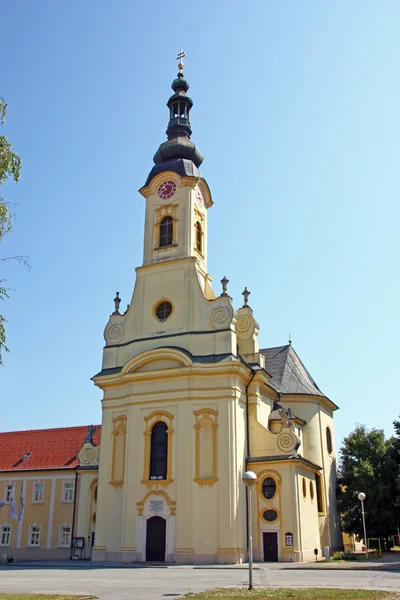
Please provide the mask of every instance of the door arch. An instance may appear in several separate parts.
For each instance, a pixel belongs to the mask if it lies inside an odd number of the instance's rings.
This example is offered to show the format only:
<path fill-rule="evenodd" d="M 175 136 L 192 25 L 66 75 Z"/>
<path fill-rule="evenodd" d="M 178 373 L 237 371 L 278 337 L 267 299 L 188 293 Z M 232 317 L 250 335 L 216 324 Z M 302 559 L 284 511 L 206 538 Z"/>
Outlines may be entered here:
<path fill-rule="evenodd" d="M 146 561 L 150 561 L 165 562 L 166 544 L 166 521 L 163 517 L 156 516 L 147 519 L 146 530 Z"/>

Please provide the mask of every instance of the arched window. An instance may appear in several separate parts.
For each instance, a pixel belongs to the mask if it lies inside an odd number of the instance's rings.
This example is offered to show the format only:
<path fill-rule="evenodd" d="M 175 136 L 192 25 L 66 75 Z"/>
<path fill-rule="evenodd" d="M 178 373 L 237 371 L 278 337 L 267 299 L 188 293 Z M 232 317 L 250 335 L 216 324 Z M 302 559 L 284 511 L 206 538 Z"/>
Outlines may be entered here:
<path fill-rule="evenodd" d="M 201 225 L 198 221 L 195 226 L 196 230 L 196 247 L 197 251 L 202 252 L 202 230 Z"/>
<path fill-rule="evenodd" d="M 160 232 L 159 247 L 164 247 L 172 245 L 173 241 L 173 218 L 170 216 L 166 216 L 168 217 L 163 218 L 160 224 Z"/>
<path fill-rule="evenodd" d="M 332 437 L 331 432 L 329 427 L 327 427 L 326 430 L 326 440 L 328 453 L 331 454 L 333 449 L 332 442 Z"/>
<path fill-rule="evenodd" d="M 163 480 L 167 479 L 167 466 L 168 442 L 167 425 L 163 422 L 160 421 L 155 424 L 152 429 L 151 436 L 150 468 L 150 473 L 149 480 L 159 479 Z"/>

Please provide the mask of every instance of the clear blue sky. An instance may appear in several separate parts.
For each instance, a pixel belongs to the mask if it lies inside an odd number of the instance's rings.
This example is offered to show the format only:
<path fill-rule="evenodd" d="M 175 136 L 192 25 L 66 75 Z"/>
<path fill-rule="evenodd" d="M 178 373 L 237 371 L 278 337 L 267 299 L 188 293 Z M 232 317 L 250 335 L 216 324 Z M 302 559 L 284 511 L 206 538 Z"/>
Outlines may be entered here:
<path fill-rule="evenodd" d="M 125 307 L 132 295 L 135 267 L 142 263 L 144 200 L 138 192 L 152 166 L 152 156 L 165 137 L 171 83 L 177 71 L 175 56 L 181 47 L 187 52 L 185 74 L 191 86 L 193 140 L 205 156 L 202 171 L 212 190 L 215 203 L 209 214 L 209 268 L 217 292 L 224 274 L 230 279 L 229 290 L 237 307 L 242 303 L 241 292 L 245 285 L 251 290 L 250 303 L 260 324 L 260 346 L 285 345 L 291 332 L 293 345 L 322 390 L 341 407 L 336 414 L 337 443 L 359 422 L 393 431 L 391 424 L 400 412 L 397 373 L 399 369 L 399 224 L 400 86 L 399 1 L 338 0 L 334 2 L 284 0 L 243 2 L 223 0 L 179 3 L 90 0 L 63 2 L 51 0 L 3 0 L 1 9 L 2 35 L 0 95 L 10 104 L 6 132 L 24 161 L 20 184 L 7 184 L 2 193 L 18 207 L 14 233 L 1 245 L 0 255 L 29 254 L 31 272 L 13 262 L 1 263 L 0 275 L 14 291 L 0 308 L 7 319 L 9 349 L 0 372 L 1 414 L 0 430 L 65 426 L 101 422 L 101 393 L 89 380 L 101 367 L 104 328 L 118 289 Z"/>

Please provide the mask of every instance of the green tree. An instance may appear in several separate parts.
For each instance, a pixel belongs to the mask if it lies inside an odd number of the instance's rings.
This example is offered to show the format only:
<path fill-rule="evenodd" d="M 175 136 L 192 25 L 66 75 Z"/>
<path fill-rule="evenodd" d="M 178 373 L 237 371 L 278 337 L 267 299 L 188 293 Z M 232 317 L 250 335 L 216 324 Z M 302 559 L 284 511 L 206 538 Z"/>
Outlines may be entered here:
<path fill-rule="evenodd" d="M 13 147 L 5 135 L 0 135 L 0 191 L 3 186 L 9 177 L 18 183 L 22 163 L 21 159 L 15 152 Z M 3 197 L 0 197 L 0 244 L 6 234 L 12 230 L 12 221 L 13 213 L 10 206 Z M 6 344 L 5 319 L 0 313 L 0 364 L 2 364 L 2 350 L 8 350 Z M 3 126 L 5 122 L 8 106 L 4 99 L 0 97 L 0 125 Z M 0 299 L 7 298 L 7 291 L 3 284 L 5 282 L 0 279 Z M 4 261 L 13 258 L 26 263 L 26 258 L 21 256 L 13 257 L 0 257 L 0 260 Z"/>
<path fill-rule="evenodd" d="M 396 532 L 397 509 L 396 504 L 396 480 L 398 472 L 398 465 L 393 455 L 394 446 L 393 439 L 385 440 L 383 430 L 375 429 L 367 430 L 364 425 L 357 425 L 354 431 L 346 437 L 340 450 L 339 474 L 338 483 L 338 508 L 341 515 L 342 527 L 345 532 L 350 534 L 355 533 L 359 538 L 363 538 L 363 528 L 360 502 L 357 494 L 362 491 L 366 494 L 365 507 L 367 531 L 367 537 L 378 537 L 385 541 Z"/>

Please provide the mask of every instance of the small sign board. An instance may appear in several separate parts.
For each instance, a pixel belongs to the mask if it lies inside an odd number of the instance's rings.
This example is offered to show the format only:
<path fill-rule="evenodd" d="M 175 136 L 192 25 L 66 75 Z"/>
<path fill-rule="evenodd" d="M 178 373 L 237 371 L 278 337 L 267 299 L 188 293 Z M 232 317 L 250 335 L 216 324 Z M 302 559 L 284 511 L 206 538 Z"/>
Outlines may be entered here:
<path fill-rule="evenodd" d="M 72 540 L 72 547 L 75 548 L 83 548 L 84 546 L 84 537 L 74 537 Z"/>

